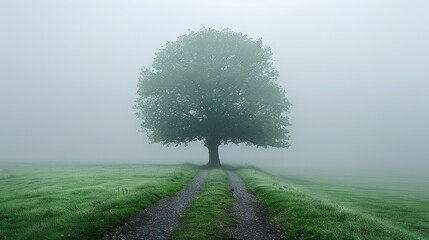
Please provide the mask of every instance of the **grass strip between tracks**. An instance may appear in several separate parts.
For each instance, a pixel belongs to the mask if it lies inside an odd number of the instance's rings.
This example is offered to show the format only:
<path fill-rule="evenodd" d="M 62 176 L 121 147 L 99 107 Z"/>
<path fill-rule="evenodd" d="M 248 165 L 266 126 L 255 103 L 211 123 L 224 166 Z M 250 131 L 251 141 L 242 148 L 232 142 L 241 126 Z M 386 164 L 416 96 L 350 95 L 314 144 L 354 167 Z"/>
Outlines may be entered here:
<path fill-rule="evenodd" d="M 198 197 L 193 202 L 189 210 L 184 213 L 180 220 L 181 224 L 171 235 L 171 239 L 229 239 L 228 229 L 235 225 L 235 218 L 232 210 L 233 204 L 233 199 L 227 173 L 222 169 L 211 169 L 202 190 Z"/>

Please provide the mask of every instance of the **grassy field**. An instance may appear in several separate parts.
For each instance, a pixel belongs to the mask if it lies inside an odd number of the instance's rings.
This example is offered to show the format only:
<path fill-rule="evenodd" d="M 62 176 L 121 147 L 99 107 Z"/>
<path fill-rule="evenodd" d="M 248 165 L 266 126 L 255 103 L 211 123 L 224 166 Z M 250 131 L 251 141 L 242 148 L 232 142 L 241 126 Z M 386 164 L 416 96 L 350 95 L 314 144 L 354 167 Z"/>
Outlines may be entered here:
<path fill-rule="evenodd" d="M 164 197 L 171 195 L 179 191 L 198 171 L 195 167 L 188 165 L 112 165 L 62 166 L 34 165 L 0 166 L 0 240 L 23 239 L 97 239 L 144 208 Z M 248 168 L 237 171 L 249 188 L 268 209 L 276 222 L 280 224 L 290 239 L 429 239 L 429 201 L 425 194 L 418 194 L 391 186 L 352 184 L 343 181 L 334 183 L 278 177 L 253 169 Z M 227 229 L 233 226 L 235 221 L 232 211 L 233 199 L 226 172 L 221 169 L 211 170 L 202 190 L 187 212 L 182 215 L 180 227 L 173 232 L 172 239 L 228 239 Z"/>
<path fill-rule="evenodd" d="M 23 239 L 96 239 L 105 234 L 115 225 L 124 221 L 142 209 L 164 197 L 176 193 L 196 174 L 196 168 L 185 165 L 162 166 L 154 165 L 123 165 L 60 166 L 54 167 L 50 166 L 30 165 L 0 167 L 0 240 Z"/>
<path fill-rule="evenodd" d="M 319 184 L 315 182 L 275 177 L 254 169 L 243 169 L 238 172 L 248 186 L 267 207 L 274 218 L 288 234 L 291 239 L 429 239 L 429 200 L 389 188 L 388 189 L 342 185 Z"/>
<path fill-rule="evenodd" d="M 225 171 L 220 169 L 215 169 L 210 171 L 205 183 L 201 192 L 188 211 L 180 218 L 181 226 L 173 232 L 171 239 L 227 239 L 229 238 L 227 230 L 235 224 L 235 219 L 232 211 L 233 203 L 233 199 L 228 177 Z"/>

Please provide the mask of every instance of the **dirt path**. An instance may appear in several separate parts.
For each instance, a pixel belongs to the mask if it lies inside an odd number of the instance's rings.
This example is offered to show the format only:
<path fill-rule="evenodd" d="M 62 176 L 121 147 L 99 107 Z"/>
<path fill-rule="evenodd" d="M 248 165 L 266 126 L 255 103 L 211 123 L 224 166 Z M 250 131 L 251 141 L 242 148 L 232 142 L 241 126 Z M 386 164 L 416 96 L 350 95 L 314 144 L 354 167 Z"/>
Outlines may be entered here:
<path fill-rule="evenodd" d="M 159 202 L 152 206 L 143 210 L 121 228 L 118 235 L 105 237 L 103 240 L 126 240 L 143 239 L 147 240 L 166 239 L 173 229 L 179 225 L 179 221 L 178 220 L 181 213 L 190 205 L 192 201 L 198 194 L 208 173 L 208 170 L 200 170 L 196 177 L 184 188 L 177 195 L 160 200 Z"/>
<path fill-rule="evenodd" d="M 231 171 L 228 171 L 231 186 L 233 190 L 233 196 L 235 200 L 233 209 L 237 218 L 237 226 L 230 232 L 233 238 L 246 240 L 257 239 L 284 239 L 282 232 L 277 226 L 273 226 L 270 222 L 269 214 L 261 204 L 257 200 L 254 195 L 250 194 L 240 177 L 235 173 Z"/>

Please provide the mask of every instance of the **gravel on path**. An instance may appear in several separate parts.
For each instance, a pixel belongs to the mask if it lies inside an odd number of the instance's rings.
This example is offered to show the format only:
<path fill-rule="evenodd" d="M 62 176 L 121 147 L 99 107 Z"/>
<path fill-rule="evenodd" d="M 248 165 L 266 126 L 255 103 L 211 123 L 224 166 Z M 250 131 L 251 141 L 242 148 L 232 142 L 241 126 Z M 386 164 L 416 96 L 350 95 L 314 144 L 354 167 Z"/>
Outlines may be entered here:
<path fill-rule="evenodd" d="M 270 218 L 268 213 L 264 207 L 259 203 L 254 195 L 249 192 L 241 178 L 235 173 L 231 171 L 228 171 L 230 182 L 232 188 L 235 201 L 233 208 L 237 220 L 237 224 L 235 228 L 231 230 L 231 236 L 236 239 L 250 240 L 255 239 L 255 240 L 264 239 L 286 239 L 279 227 L 270 222 Z"/>
<path fill-rule="evenodd" d="M 179 218 L 181 214 L 191 203 L 198 194 L 208 173 L 208 170 L 200 170 L 196 177 L 184 188 L 180 191 L 177 195 L 160 200 L 159 202 L 150 207 L 143 210 L 134 217 L 119 230 L 117 235 L 104 237 L 103 240 L 131 240 L 138 239 L 151 240 L 166 239 L 175 227 L 179 226 Z"/>

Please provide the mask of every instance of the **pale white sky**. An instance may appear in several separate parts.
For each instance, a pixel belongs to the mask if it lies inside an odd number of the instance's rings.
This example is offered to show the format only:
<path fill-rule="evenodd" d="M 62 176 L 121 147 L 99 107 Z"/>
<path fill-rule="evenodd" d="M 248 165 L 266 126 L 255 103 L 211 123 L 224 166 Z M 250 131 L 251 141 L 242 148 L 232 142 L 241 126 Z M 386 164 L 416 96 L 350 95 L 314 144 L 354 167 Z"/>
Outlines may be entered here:
<path fill-rule="evenodd" d="M 93 162 L 176 162 L 187 161 L 204 164 L 208 157 L 206 149 L 199 143 L 177 148 L 148 143 L 146 135 L 139 132 L 139 122 L 132 107 L 135 98 L 137 79 L 141 67 L 150 65 L 156 51 L 168 41 L 174 40 L 181 35 L 204 26 L 219 29 L 227 27 L 234 31 L 241 31 L 255 38 L 263 38 L 265 45 L 271 47 L 276 61 L 275 66 L 280 72 L 279 83 L 284 87 L 293 106 L 291 110 L 291 149 L 261 149 L 243 146 L 227 146 L 220 149 L 221 161 L 229 164 L 244 163 L 255 164 L 293 172 L 341 170 L 348 171 L 424 174 L 429 168 L 429 94 L 429 1 L 350 0 L 228 1 L 26 1 L 0 1 L 0 162 L 42 161 Z"/>

